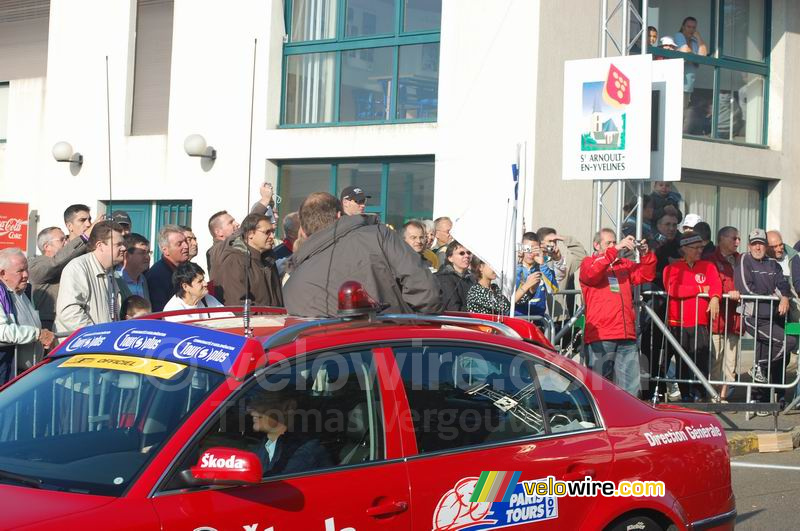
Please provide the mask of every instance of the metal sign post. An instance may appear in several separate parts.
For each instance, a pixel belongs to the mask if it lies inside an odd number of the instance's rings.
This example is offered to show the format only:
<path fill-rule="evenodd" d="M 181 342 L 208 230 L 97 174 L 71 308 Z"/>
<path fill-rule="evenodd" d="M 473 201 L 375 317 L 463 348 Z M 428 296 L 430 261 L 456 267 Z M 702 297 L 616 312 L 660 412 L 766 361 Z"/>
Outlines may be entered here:
<path fill-rule="evenodd" d="M 648 0 L 642 0 L 642 13 L 638 11 L 632 0 L 617 0 L 613 9 L 609 13 L 609 0 L 602 0 L 601 57 L 608 57 L 608 41 L 610 40 L 619 55 L 628 56 L 638 41 L 642 55 L 647 52 L 647 18 Z M 624 207 L 626 186 L 636 195 L 636 203 L 628 215 L 635 215 L 637 241 L 642 238 L 642 216 L 644 185 L 641 179 L 633 183 L 623 180 L 614 181 L 595 181 L 594 186 L 596 193 L 595 218 L 595 233 L 604 227 L 604 214 L 609 220 L 617 234 L 618 239 L 622 238 L 622 231 L 625 220 Z M 616 197 L 613 216 L 606 206 L 609 197 Z M 631 21 L 636 21 L 640 26 L 639 30 L 631 37 L 630 32 Z M 619 28 L 614 28 L 613 24 L 618 18 L 620 23 Z M 609 194 L 615 188 L 615 195 Z"/>

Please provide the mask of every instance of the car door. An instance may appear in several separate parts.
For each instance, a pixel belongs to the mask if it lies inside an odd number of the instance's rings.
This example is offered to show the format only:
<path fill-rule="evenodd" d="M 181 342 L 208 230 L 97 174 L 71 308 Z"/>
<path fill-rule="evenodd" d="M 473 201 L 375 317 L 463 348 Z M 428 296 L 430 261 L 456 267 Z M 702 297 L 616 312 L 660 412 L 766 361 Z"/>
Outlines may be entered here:
<path fill-rule="evenodd" d="M 394 352 L 414 427 L 412 435 L 417 454 L 408 458 L 415 529 L 449 530 L 506 527 L 540 522 L 548 528 L 577 529 L 596 501 L 593 497 L 526 496 L 521 481 L 553 478 L 559 480 L 608 477 L 612 455 L 611 448 L 588 391 L 568 374 L 529 355 L 472 344 L 431 344 L 424 347 L 394 346 Z M 477 488 L 483 501 L 473 501 L 473 493 Z"/>
<path fill-rule="evenodd" d="M 165 529 L 237 529 L 281 531 L 295 529 L 333 531 L 375 528 L 411 529 L 411 518 L 408 479 L 405 465 L 400 458 L 399 435 L 386 427 L 385 418 L 395 418 L 395 403 L 384 400 L 375 366 L 386 366 L 385 361 L 375 359 L 389 354 L 365 350 L 351 352 L 330 352 L 306 356 L 273 365 L 228 402 L 206 432 L 187 451 L 153 501 Z M 266 475 L 260 484 L 230 487 L 189 487 L 181 483 L 180 472 L 194 465 L 202 450 L 218 446 L 246 449 L 262 454 Z M 286 413 L 280 420 L 286 428 L 285 433 L 277 438 L 277 449 L 284 437 L 302 437 L 324 457 L 299 463 L 283 462 L 278 449 L 268 457 L 258 407 L 265 400 L 282 401 L 276 408 Z M 274 426 L 279 415 L 271 413 L 269 425 Z M 296 449 L 291 456 L 302 455 Z"/>

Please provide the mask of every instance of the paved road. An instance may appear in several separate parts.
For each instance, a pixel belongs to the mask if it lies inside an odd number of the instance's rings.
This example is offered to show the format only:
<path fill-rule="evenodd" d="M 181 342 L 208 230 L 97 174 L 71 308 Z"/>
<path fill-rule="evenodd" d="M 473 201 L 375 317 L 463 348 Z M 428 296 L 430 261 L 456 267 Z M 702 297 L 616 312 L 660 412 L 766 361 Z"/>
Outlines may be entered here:
<path fill-rule="evenodd" d="M 782 529 L 793 530 L 800 528 L 800 520 L 798 502 L 800 498 L 800 448 L 790 452 L 763 454 L 752 454 L 732 459 L 732 478 L 738 513 L 736 528 L 746 530 Z M 794 467 L 793 470 L 774 468 L 743 468 L 740 464 L 756 464 L 760 465 Z"/>

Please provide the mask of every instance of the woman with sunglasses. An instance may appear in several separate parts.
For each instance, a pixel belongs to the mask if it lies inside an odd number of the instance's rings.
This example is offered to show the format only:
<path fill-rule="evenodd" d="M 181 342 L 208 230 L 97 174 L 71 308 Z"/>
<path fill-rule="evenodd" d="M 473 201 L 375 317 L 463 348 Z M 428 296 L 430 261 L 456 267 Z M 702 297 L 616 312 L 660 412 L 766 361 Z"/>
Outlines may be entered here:
<path fill-rule="evenodd" d="M 468 290 L 476 283 L 470 272 L 469 266 L 472 253 L 456 241 L 452 241 L 447 245 L 445 253 L 445 262 L 434 276 L 439 286 L 444 311 L 467 311 L 466 300 Z"/>

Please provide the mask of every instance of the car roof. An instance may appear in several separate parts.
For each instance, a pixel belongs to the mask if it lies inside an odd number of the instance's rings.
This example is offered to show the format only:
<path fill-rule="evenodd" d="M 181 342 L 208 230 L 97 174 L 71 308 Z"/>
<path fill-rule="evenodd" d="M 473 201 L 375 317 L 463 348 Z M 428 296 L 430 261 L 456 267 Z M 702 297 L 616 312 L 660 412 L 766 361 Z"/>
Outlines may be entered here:
<path fill-rule="evenodd" d="M 518 341 L 522 340 L 552 349 L 550 344 L 535 325 L 522 319 L 474 314 L 451 314 L 437 315 L 403 314 L 379 315 L 369 313 L 330 318 L 303 318 L 287 315 L 284 310 L 272 308 L 253 308 L 253 315 L 249 316 L 249 333 L 245 335 L 245 324 L 242 316 L 231 316 L 231 312 L 241 308 L 204 308 L 200 310 L 154 313 L 145 318 L 89 326 L 77 331 L 59 345 L 48 357 L 54 358 L 80 354 L 113 354 L 162 359 L 196 366 L 242 379 L 269 361 L 268 352 L 278 349 L 299 354 L 301 349 L 291 347 L 302 338 L 304 349 L 313 345 L 333 346 L 411 337 L 488 340 L 492 337 L 503 337 Z M 191 318 L 193 313 L 212 314 L 206 318 L 183 322 L 166 321 L 158 318 L 181 315 Z"/>

